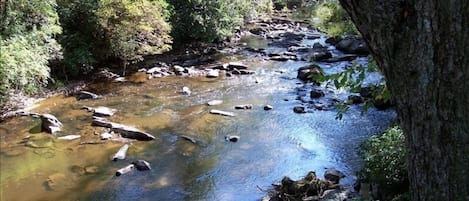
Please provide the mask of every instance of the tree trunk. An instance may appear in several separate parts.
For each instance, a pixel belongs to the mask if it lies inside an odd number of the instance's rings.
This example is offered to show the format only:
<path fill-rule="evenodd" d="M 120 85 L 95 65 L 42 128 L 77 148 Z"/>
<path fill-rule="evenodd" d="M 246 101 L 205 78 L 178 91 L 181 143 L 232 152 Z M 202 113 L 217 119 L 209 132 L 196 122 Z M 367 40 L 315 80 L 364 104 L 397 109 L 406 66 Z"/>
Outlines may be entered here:
<path fill-rule="evenodd" d="M 411 199 L 415 201 L 469 201 L 469 16 L 469 2 L 465 0 L 339 0 L 350 15 L 353 21 L 367 42 L 375 58 L 385 75 L 388 86 L 396 101 L 400 125 L 406 135 L 408 151 L 408 159 Z"/>

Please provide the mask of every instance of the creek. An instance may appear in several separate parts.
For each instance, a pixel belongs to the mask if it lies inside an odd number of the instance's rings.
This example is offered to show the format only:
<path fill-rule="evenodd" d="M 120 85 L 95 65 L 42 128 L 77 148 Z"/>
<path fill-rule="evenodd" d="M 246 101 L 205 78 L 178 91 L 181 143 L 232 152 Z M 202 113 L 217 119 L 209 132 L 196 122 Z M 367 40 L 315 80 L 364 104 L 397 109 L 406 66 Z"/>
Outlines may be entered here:
<path fill-rule="evenodd" d="M 355 174 L 362 164 L 357 154 L 357 148 L 361 142 L 370 136 L 381 132 L 394 121 L 396 114 L 391 110 L 377 110 L 372 108 L 362 115 L 361 106 L 353 105 L 341 120 L 336 119 L 337 111 L 332 107 L 322 110 L 316 109 L 308 104 L 312 84 L 296 79 L 298 68 L 311 63 L 306 61 L 272 61 L 249 51 L 241 51 L 233 54 L 225 54 L 218 62 L 240 61 L 246 64 L 256 74 L 248 75 L 221 76 L 217 78 L 171 76 L 146 80 L 142 83 L 113 83 L 101 86 L 102 91 L 107 91 L 101 99 L 78 101 L 73 97 L 57 96 L 42 101 L 31 111 L 54 114 L 65 126 L 57 135 L 81 135 L 81 139 L 69 140 L 60 140 L 39 130 L 40 120 L 29 117 L 14 117 L 0 124 L 0 177 L 0 201 L 66 200 L 93 200 L 106 201 L 143 200 L 209 200 L 240 201 L 258 200 L 266 194 L 257 188 L 268 189 L 272 183 L 277 183 L 286 175 L 296 180 L 312 170 L 321 176 L 326 168 L 336 168 L 347 176 L 340 182 L 344 185 L 350 185 L 356 180 Z M 119 142 L 102 141 L 98 144 L 79 144 L 98 138 L 103 129 L 91 126 L 92 116 L 81 106 L 105 106 L 118 110 L 110 120 L 128 125 L 132 125 L 155 136 L 156 140 L 131 142 L 126 160 L 110 161 L 113 155 L 123 144 Z M 115 177 L 115 171 L 138 159 L 143 159 L 151 163 L 151 171 L 133 171 L 119 177 Z M 348 91 L 329 88 L 319 102 L 327 103 L 331 98 L 344 99 L 349 95 Z M 245 38 L 246 45 L 263 46 L 269 51 L 286 50 L 281 47 L 270 46 L 264 39 Z M 331 63 L 318 63 L 326 72 L 337 72 L 351 63 L 346 61 Z M 231 117 L 209 114 L 212 109 L 234 112 L 235 116 Z M 303 39 L 302 44 L 307 47 L 312 47 L 314 43 L 324 39 L 323 35 L 320 39 Z M 252 110 L 235 110 L 234 105 L 253 104 Z M 20 141 L 28 136 L 39 146 L 27 146 Z M 225 135 L 236 135 L 241 138 L 235 143 L 225 141 Z M 302 114 L 292 112 L 295 106 L 305 106 L 307 112 Z M 191 95 L 184 95 L 179 92 L 185 85 L 191 89 Z M 206 105 L 210 100 L 223 100 L 222 104 L 214 106 Z M 185 135 L 197 139 L 195 144 L 181 137 Z M 368 80 L 380 80 L 379 75 L 372 75 Z M 272 110 L 264 110 L 264 105 L 272 105 Z M 366 57 L 360 57 L 358 61 L 366 63 Z"/>

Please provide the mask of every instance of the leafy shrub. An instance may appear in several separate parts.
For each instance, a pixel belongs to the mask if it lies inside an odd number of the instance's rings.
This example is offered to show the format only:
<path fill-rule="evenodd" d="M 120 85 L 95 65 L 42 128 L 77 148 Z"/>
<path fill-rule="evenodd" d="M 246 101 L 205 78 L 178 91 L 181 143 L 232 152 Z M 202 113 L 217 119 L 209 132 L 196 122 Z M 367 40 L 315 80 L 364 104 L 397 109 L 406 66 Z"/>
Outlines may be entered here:
<path fill-rule="evenodd" d="M 347 34 L 354 34 L 358 33 L 354 25 L 346 12 L 341 6 L 337 0 L 327 0 L 317 4 L 313 4 L 310 6 L 312 10 L 312 16 L 319 19 L 319 21 L 314 21 L 313 25 L 325 31 L 329 34 L 334 36 L 338 35 Z"/>
<path fill-rule="evenodd" d="M 384 193 L 387 197 L 393 197 L 397 200 L 406 200 L 406 191 L 408 191 L 408 181 L 406 159 L 405 137 L 402 131 L 397 125 L 393 127 L 389 128 L 380 136 L 373 136 L 362 144 L 360 153 L 364 158 L 365 161 L 363 169 L 359 173 L 361 180 L 377 184 L 388 192 Z"/>
<path fill-rule="evenodd" d="M 9 90 L 16 89 L 31 93 L 36 91 L 41 86 L 47 83 L 50 70 L 48 66 L 49 61 L 61 58 L 61 48 L 55 39 L 55 35 L 61 33 L 61 28 L 58 23 L 58 16 L 55 9 L 56 5 L 55 0 L 18 0 L 16 1 L 7 1 L 2 3 L 6 12 L 3 17 L 1 22 L 0 39 L 0 94 L 5 95 Z"/>
<path fill-rule="evenodd" d="M 173 8 L 173 14 L 171 20 L 173 27 L 172 35 L 179 44 L 196 41 L 201 42 L 217 42 L 225 40 L 228 37 L 232 36 L 235 30 L 239 28 L 244 23 L 244 18 L 249 16 L 254 11 L 258 9 L 262 10 L 262 8 L 269 9 L 267 5 L 257 5 L 258 1 L 248 0 L 214 0 L 210 1 L 202 0 L 169 0 L 169 1 Z M 262 0 L 261 3 L 267 3 L 271 1 Z"/>

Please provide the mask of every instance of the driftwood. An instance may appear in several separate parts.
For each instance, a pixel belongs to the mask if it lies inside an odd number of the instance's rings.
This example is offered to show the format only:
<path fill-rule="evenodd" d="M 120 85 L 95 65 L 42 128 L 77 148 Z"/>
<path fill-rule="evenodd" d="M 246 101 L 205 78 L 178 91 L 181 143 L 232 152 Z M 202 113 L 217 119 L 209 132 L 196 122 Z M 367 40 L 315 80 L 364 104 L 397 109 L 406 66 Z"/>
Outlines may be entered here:
<path fill-rule="evenodd" d="M 131 164 L 127 166 L 116 171 L 115 175 L 117 176 L 121 176 L 121 175 L 131 172 L 134 168 L 135 170 L 135 165 L 133 164 Z"/>

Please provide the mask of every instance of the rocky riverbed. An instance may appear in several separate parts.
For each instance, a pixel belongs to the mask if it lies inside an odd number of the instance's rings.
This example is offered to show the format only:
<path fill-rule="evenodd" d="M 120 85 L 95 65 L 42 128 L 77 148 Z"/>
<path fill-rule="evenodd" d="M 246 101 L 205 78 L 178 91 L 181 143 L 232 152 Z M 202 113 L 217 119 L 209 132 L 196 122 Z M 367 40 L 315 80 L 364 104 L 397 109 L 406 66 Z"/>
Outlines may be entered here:
<path fill-rule="evenodd" d="M 0 126 L 2 200 L 147 200 L 156 196 L 163 200 L 258 200 L 267 194 L 260 189 L 270 189 L 272 183 L 286 183 L 297 184 L 310 171 L 322 172 L 333 167 L 344 174 L 339 186 L 349 188 L 355 181 L 354 173 L 361 164 L 354 150 L 363 139 L 382 130 L 393 121 L 395 115 L 392 111 L 371 109 L 366 115 L 359 115 L 364 100 L 372 98 L 367 87 L 363 87 L 362 93 L 351 94 L 347 90 L 337 89 L 330 84 L 307 79 L 319 75 L 338 72 L 350 67 L 352 58 L 365 64 L 367 51 L 359 37 L 329 38 L 303 22 L 281 17 L 252 21 L 247 30 L 240 30 L 230 47 L 207 47 L 202 50 L 158 60 L 153 60 L 137 65 L 130 76 L 122 77 L 119 71 L 104 68 L 94 74 L 93 81 L 67 93 L 47 99 L 26 110 L 12 113 Z M 342 103 L 351 104 L 350 113 L 337 121 L 335 106 Z M 59 123 L 50 124 L 61 129 L 48 132 L 43 123 L 45 114 L 53 115 Z M 369 84 L 380 82 L 380 75 L 373 74 L 366 79 Z M 132 171 L 145 162 L 136 162 L 144 159 L 148 164 L 148 171 Z M 284 175 L 294 179 L 282 181 Z M 28 194 L 18 192 L 28 190 Z M 277 192 L 291 194 L 283 190 Z"/>

